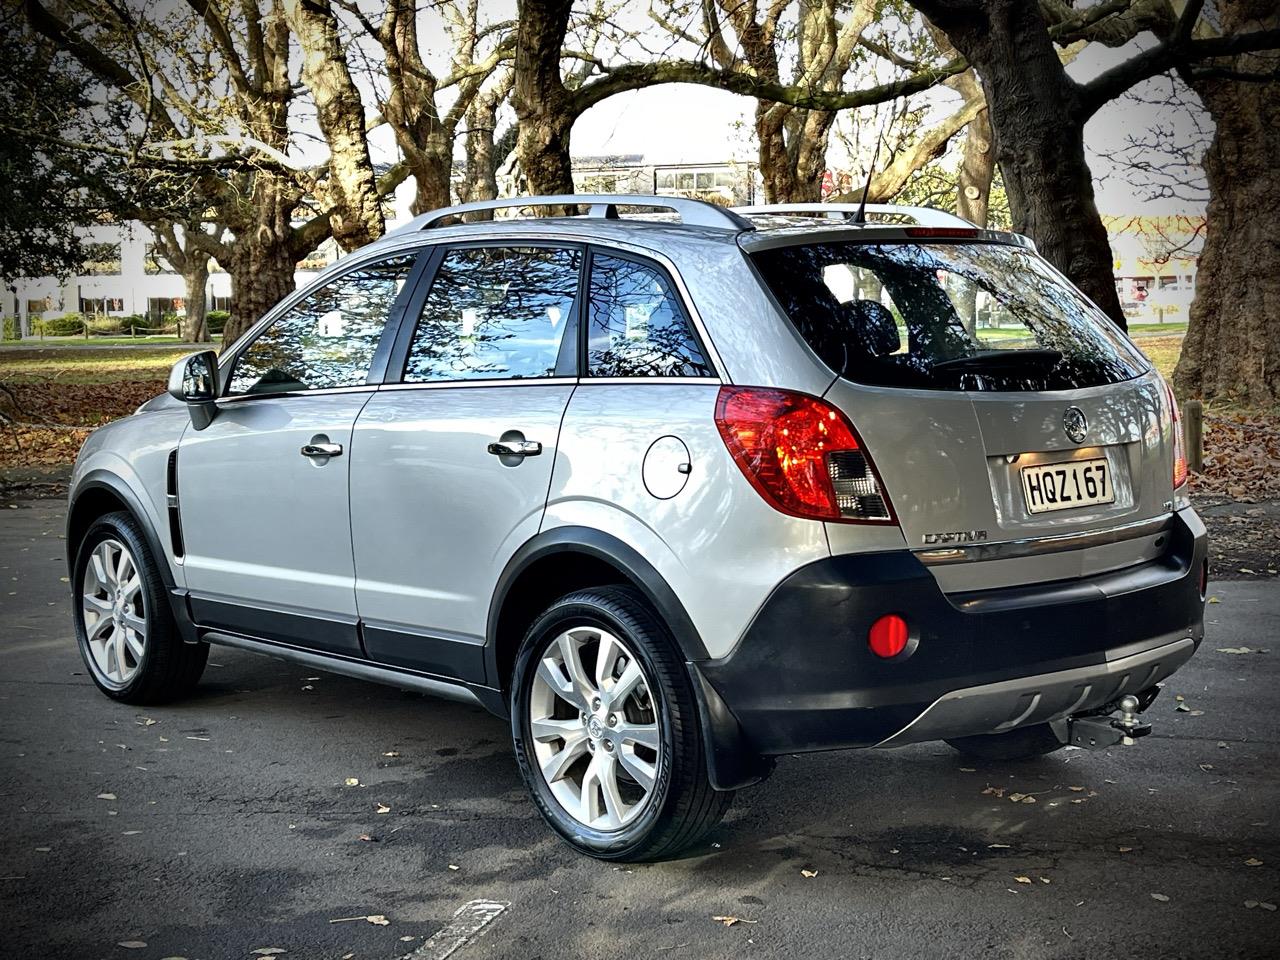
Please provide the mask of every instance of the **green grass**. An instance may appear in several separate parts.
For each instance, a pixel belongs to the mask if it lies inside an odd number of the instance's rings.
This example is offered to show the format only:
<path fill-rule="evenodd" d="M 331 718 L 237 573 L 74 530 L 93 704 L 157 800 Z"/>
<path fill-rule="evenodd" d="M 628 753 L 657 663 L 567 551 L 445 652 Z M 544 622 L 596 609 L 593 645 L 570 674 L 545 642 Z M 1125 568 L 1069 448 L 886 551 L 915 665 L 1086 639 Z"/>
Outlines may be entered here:
<path fill-rule="evenodd" d="M 1155 334 L 1174 336 L 1180 336 L 1185 334 L 1187 329 L 1187 322 L 1149 323 L 1133 323 L 1128 325 L 1128 331 L 1131 335 L 1136 333 Z"/>
<path fill-rule="evenodd" d="M 0 380 L 11 383 L 32 382 L 54 382 L 84 384 L 100 384 L 131 380 L 166 379 L 169 370 L 178 359 L 190 352 L 190 348 L 174 346 L 151 349 L 76 349 L 65 345 L 50 349 L 29 348 L 25 346 L 0 349 Z"/>
<path fill-rule="evenodd" d="M 73 335 L 15 342 L 11 341 L 0 345 L 0 349 L 15 349 L 22 350 L 34 348 L 65 349 L 75 349 L 87 346 L 125 346 L 174 345 L 183 342 L 175 335 L 157 335 L 136 337 L 122 336 L 94 336 L 87 339 Z M 213 346 L 216 350 L 220 337 L 215 335 Z"/>

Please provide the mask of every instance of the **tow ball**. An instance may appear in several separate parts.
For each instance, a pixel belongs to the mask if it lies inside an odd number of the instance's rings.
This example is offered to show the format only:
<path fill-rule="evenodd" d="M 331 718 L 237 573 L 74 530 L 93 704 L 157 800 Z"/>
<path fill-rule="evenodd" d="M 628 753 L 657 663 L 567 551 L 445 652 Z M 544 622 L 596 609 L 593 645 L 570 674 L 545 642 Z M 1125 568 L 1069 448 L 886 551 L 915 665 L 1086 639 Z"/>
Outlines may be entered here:
<path fill-rule="evenodd" d="M 1136 740 L 1149 734 L 1153 726 L 1139 716 L 1152 704 L 1162 688 L 1157 685 L 1135 694 L 1127 694 L 1093 712 L 1069 717 L 1055 724 L 1059 736 L 1066 744 L 1089 749 L 1103 749 L 1116 745 L 1132 745 Z"/>

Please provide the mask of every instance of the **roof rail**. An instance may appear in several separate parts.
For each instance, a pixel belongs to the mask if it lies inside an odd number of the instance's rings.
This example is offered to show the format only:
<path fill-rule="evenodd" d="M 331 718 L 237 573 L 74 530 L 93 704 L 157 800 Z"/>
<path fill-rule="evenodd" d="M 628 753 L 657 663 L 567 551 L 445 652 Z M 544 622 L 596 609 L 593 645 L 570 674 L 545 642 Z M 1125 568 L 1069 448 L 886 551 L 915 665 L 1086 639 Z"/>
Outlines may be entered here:
<path fill-rule="evenodd" d="M 854 203 L 780 203 L 772 204 L 734 207 L 734 212 L 745 215 L 770 214 L 824 215 L 833 218 L 847 219 L 856 215 L 860 206 Z M 865 214 L 895 215 L 913 219 L 916 224 L 922 226 L 979 228 L 971 222 L 954 214 L 932 208 L 884 204 L 866 204 Z"/>
<path fill-rule="evenodd" d="M 677 214 L 682 224 L 732 230 L 736 232 L 756 229 L 750 221 L 727 208 L 699 200 L 680 197 L 618 194 L 561 195 L 506 198 L 469 202 L 420 214 L 395 233 L 405 233 L 436 227 L 444 219 L 469 213 L 513 208 L 576 205 L 589 207 L 589 218 L 618 219 L 618 207 L 639 207 L 668 210 Z"/>

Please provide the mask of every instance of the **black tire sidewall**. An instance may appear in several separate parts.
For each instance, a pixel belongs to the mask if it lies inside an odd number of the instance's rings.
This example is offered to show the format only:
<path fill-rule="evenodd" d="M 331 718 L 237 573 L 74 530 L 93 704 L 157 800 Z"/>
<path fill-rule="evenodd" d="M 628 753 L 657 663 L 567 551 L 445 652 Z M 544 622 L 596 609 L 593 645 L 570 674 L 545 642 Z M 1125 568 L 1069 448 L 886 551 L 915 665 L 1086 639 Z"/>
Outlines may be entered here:
<path fill-rule="evenodd" d="M 555 604 L 533 624 L 517 657 L 511 701 L 512 731 L 518 764 L 537 806 L 554 829 L 568 842 L 597 858 L 621 860 L 643 845 L 651 832 L 660 825 L 673 801 L 671 786 L 678 749 L 677 738 L 684 732 L 675 728 L 670 702 L 672 696 L 654 662 L 654 645 L 664 640 L 613 615 L 605 606 L 592 603 L 585 594 L 574 594 Z M 645 809 L 636 819 L 619 830 L 604 832 L 585 826 L 563 810 L 542 775 L 531 746 L 529 702 L 536 665 L 548 645 L 565 630 L 581 626 L 594 627 L 608 631 L 623 640 L 640 661 L 657 710 L 662 746 L 654 789 Z"/>
<path fill-rule="evenodd" d="M 156 574 L 155 562 L 134 520 L 126 514 L 116 513 L 99 518 L 88 530 L 77 552 L 72 580 L 73 594 L 73 617 L 79 650 L 93 681 L 104 694 L 115 699 L 127 700 L 146 685 L 156 654 L 157 644 L 163 640 L 160 634 L 168 622 L 164 585 Z M 130 552 L 141 582 L 146 604 L 147 630 L 142 659 L 132 678 L 125 684 L 116 683 L 102 673 L 89 647 L 82 600 L 84 574 L 94 549 L 107 539 L 114 539 L 123 543 Z"/>

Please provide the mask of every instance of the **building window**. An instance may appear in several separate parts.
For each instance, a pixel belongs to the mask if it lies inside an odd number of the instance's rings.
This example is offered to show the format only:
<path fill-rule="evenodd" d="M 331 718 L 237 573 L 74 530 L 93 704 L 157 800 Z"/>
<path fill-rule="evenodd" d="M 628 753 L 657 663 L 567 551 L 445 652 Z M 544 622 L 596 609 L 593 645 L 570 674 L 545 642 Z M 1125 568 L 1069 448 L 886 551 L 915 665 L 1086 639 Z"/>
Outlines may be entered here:
<path fill-rule="evenodd" d="M 169 315 L 175 315 L 184 311 L 184 298 L 164 298 L 152 297 L 148 299 L 147 316 L 150 321 L 160 321 Z"/>
<path fill-rule="evenodd" d="M 123 313 L 123 299 L 116 297 L 104 297 L 92 298 L 80 297 L 80 313 L 84 315 L 102 316 L 111 313 Z"/>
<path fill-rule="evenodd" d="M 230 313 L 232 309 L 230 296 L 215 296 L 209 298 L 209 310 L 226 312 Z"/>
<path fill-rule="evenodd" d="M 85 246 L 86 258 L 82 275 L 93 276 L 120 275 L 121 271 L 121 247 L 119 243 L 90 243 Z"/>
<path fill-rule="evenodd" d="M 40 314 L 53 310 L 53 302 L 51 296 L 38 299 L 30 299 L 26 301 L 26 311 L 28 316 Z"/>
<path fill-rule="evenodd" d="M 155 244 L 147 244 L 145 249 L 144 270 L 147 275 L 175 274 L 175 272 L 171 265 L 158 252 Z"/>

